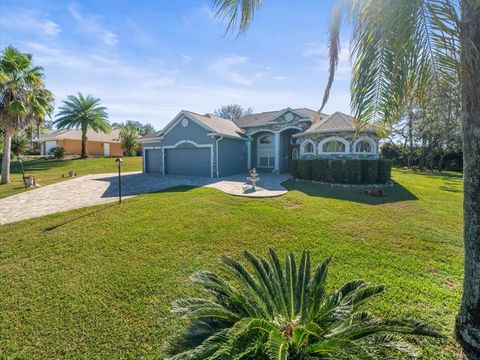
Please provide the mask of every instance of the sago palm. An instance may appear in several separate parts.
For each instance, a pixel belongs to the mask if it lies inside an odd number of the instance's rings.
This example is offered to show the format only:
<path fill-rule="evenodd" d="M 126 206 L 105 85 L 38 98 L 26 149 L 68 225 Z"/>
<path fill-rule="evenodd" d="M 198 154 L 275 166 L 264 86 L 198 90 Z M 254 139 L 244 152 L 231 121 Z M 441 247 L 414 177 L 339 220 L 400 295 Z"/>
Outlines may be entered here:
<path fill-rule="evenodd" d="M 347 283 L 334 292 L 327 292 L 326 283 L 327 272 L 330 259 L 326 259 L 311 271 L 310 252 L 304 251 L 298 266 L 292 252 L 287 256 L 283 265 L 274 251 L 270 249 L 267 258 L 258 258 L 248 252 L 244 253 L 252 270 L 230 257 L 223 257 L 223 275 L 201 270 L 193 276 L 193 281 L 201 286 L 212 298 L 194 298 L 175 301 L 174 311 L 191 322 L 186 341 L 190 348 L 171 357 L 171 359 L 302 359 L 325 358 L 330 359 L 353 358 L 363 359 L 388 356 L 385 350 L 406 352 L 415 356 L 414 348 L 402 339 L 401 334 L 437 336 L 426 324 L 409 320 L 383 320 L 362 309 L 365 303 L 373 297 L 383 293 L 386 288 L 382 285 L 370 285 L 361 280 L 355 280 Z"/>
<path fill-rule="evenodd" d="M 54 123 L 59 129 L 69 129 L 73 128 L 80 129 L 82 133 L 81 144 L 81 158 L 88 158 L 87 132 L 89 128 L 96 132 L 103 132 L 108 133 L 111 131 L 111 127 L 108 118 L 107 108 L 101 105 L 101 100 L 90 95 L 84 96 L 79 92 L 77 96 L 69 95 L 60 108 Z"/>
<path fill-rule="evenodd" d="M 464 158 L 464 235 L 465 261 L 462 305 L 457 319 L 456 334 L 468 359 L 480 359 L 480 190 L 480 0 L 339 0 L 333 9 L 329 32 L 329 76 L 321 108 L 328 99 L 339 57 L 340 31 L 343 22 L 350 22 L 353 26 L 350 48 L 350 53 L 353 65 L 353 75 L 351 85 L 351 105 L 360 130 L 367 122 L 375 122 L 379 125 L 387 125 L 398 118 L 407 99 L 413 98 L 423 109 L 427 108 L 431 90 L 441 92 L 442 100 L 456 106 L 461 115 Z M 239 29 L 239 33 L 245 33 L 262 4 L 263 0 L 212 0 L 218 16 L 225 18 L 228 24 L 227 30 Z"/>
<path fill-rule="evenodd" d="M 44 87 L 44 79 L 43 68 L 38 66 L 34 66 L 32 55 L 22 53 L 13 47 L 9 46 L 3 50 L 0 59 L 0 127 L 3 131 L 4 141 L 4 148 L 2 162 L 2 176 L 1 183 L 5 184 L 10 182 L 10 169 L 11 147 L 12 136 L 33 123 L 43 121 L 53 110 L 53 94 Z"/>

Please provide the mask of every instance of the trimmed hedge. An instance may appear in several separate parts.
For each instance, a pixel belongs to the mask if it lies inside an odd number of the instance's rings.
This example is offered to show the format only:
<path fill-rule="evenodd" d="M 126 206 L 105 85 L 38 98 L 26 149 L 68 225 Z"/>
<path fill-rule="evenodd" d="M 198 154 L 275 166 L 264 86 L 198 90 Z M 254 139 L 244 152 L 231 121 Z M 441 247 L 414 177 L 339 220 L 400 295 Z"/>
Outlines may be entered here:
<path fill-rule="evenodd" d="M 301 159 L 291 160 L 289 168 L 292 176 L 300 179 L 334 183 L 349 184 L 384 184 L 390 182 L 392 162 L 390 160 L 376 159 L 338 159 L 317 158 L 313 159 Z"/>
<path fill-rule="evenodd" d="M 344 168 L 344 161 L 341 159 L 332 159 L 330 162 L 332 178 L 334 183 L 346 183 L 345 173 Z"/>
<path fill-rule="evenodd" d="M 376 183 L 377 179 L 378 171 L 378 161 L 380 160 L 362 160 L 361 163 L 362 179 L 362 183 L 365 184 L 372 184 Z"/>
<path fill-rule="evenodd" d="M 312 180 L 312 160 L 300 159 L 298 162 L 298 172 L 299 178 L 307 180 Z"/>
<path fill-rule="evenodd" d="M 386 183 L 391 180 L 391 176 L 392 160 L 390 160 L 380 159 L 378 162 L 378 166 L 377 183 Z"/>
<path fill-rule="evenodd" d="M 299 160 L 297 159 L 291 159 L 289 162 L 289 173 L 295 178 L 299 178 L 298 167 Z"/>
<path fill-rule="evenodd" d="M 313 180 L 318 181 L 326 182 L 331 181 L 331 170 L 329 162 L 329 160 L 327 159 L 318 158 L 313 160 L 312 165 L 312 170 Z"/>
<path fill-rule="evenodd" d="M 346 183 L 351 184 L 360 184 L 362 179 L 361 164 L 359 163 L 361 162 L 354 159 L 349 159 L 345 160 L 345 173 Z"/>

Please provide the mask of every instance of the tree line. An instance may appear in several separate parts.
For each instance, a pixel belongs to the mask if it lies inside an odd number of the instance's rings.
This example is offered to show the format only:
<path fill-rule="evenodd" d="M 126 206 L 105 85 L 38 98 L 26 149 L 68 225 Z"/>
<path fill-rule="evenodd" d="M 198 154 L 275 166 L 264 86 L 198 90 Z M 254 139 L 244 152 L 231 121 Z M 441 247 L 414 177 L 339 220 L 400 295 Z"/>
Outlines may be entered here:
<path fill-rule="evenodd" d="M 54 94 L 45 87 L 43 67 L 33 65 L 33 56 L 22 52 L 11 46 L 7 46 L 2 52 L 0 58 L 0 134 L 2 139 L 0 146 L 2 158 L 1 184 L 6 184 L 10 182 L 10 164 L 12 156 L 17 156 L 24 153 L 36 153 L 34 138 L 40 138 L 47 130 L 60 129 L 80 129 L 82 133 L 81 140 L 81 158 L 88 158 L 88 140 L 87 133 L 88 129 L 109 133 L 114 128 L 120 128 L 120 136 L 121 146 L 128 155 L 133 155 L 139 147 L 138 137 L 154 131 L 152 124 L 142 124 L 137 121 L 128 121 L 124 123 L 110 123 L 107 108 L 101 104 L 101 100 L 91 95 L 69 95 L 59 108 L 59 112 L 52 122 L 46 119 L 52 119 L 54 108 Z"/>

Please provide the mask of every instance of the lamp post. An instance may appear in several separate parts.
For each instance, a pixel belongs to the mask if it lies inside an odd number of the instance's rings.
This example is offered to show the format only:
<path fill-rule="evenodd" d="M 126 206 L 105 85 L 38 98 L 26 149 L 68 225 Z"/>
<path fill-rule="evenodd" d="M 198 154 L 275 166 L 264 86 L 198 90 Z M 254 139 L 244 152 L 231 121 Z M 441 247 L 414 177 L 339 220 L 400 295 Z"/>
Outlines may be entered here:
<path fill-rule="evenodd" d="M 119 204 L 121 204 L 121 198 L 122 194 L 121 189 L 121 168 L 123 160 L 120 158 L 116 158 L 116 160 L 115 161 L 118 168 L 118 190 Z"/>
<path fill-rule="evenodd" d="M 25 179 L 25 174 L 23 164 L 23 160 L 19 157 L 21 156 L 17 156 L 17 159 L 20 164 L 22 172 L 22 177 L 24 184 L 25 190 L 27 189 L 27 185 Z"/>

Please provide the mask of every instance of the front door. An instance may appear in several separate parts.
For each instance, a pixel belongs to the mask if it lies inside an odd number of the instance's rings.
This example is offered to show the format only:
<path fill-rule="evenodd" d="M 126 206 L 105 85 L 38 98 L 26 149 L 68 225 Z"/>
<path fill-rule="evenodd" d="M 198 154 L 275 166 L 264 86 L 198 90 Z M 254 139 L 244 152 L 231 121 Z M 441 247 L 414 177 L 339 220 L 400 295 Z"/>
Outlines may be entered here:
<path fill-rule="evenodd" d="M 257 141 L 257 168 L 274 168 L 275 164 L 275 138 L 273 134 L 268 134 L 259 137 Z"/>
<path fill-rule="evenodd" d="M 110 155 L 110 145 L 109 143 L 105 143 L 103 144 L 104 152 L 104 157 L 109 157 Z"/>

